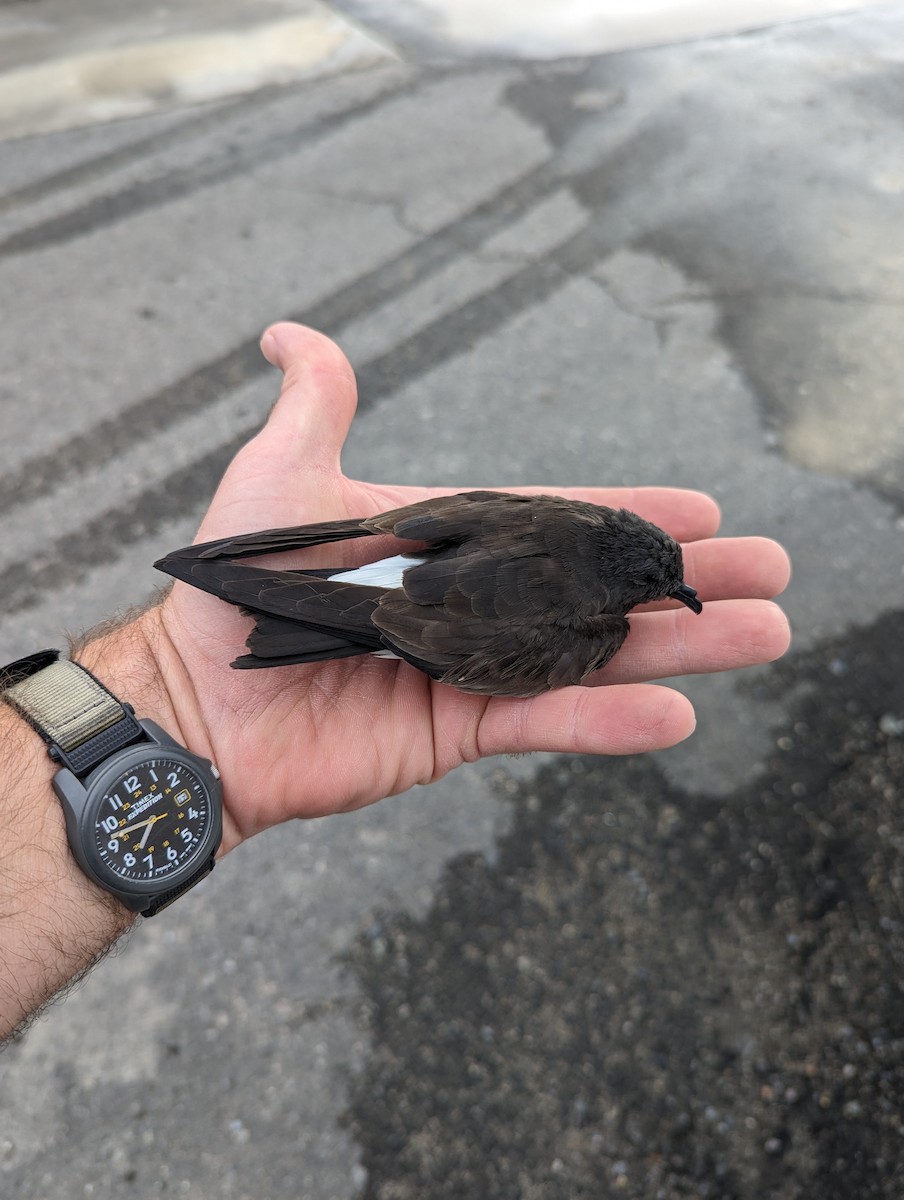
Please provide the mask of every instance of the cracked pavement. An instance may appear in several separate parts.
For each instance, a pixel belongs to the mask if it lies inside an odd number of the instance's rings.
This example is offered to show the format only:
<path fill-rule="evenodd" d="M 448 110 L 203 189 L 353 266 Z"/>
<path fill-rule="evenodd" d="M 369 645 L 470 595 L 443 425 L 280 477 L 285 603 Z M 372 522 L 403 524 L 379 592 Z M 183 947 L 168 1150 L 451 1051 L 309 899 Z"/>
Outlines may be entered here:
<path fill-rule="evenodd" d="M 294 317 L 335 336 L 355 365 L 362 399 L 343 462 L 350 475 L 453 485 L 673 483 L 712 490 L 725 510 L 724 532 L 771 534 L 789 546 L 796 573 L 786 598 L 796 643 L 781 667 L 679 682 L 699 710 L 692 740 L 641 762 L 530 758 L 482 764 L 365 812 L 265 834 L 230 857 L 190 900 L 142 929 L 0 1058 L 0 1193 L 26 1200 L 98 1195 L 401 1200 L 410 1196 L 558 1197 L 899 1197 L 904 1179 L 904 1010 L 901 997 L 902 495 L 901 343 L 896 320 L 904 295 L 901 4 L 753 34 L 595 58 L 432 63 L 407 47 L 406 58 L 206 105 L 0 144 L 0 508 L 3 514 L 0 651 L 8 660 L 140 599 L 161 584 L 149 564 L 191 536 L 226 461 L 265 417 L 276 384 L 256 345 L 267 322 Z M 125 1014 L 140 1014 L 143 1034 L 125 1046 L 111 1034 Z"/>

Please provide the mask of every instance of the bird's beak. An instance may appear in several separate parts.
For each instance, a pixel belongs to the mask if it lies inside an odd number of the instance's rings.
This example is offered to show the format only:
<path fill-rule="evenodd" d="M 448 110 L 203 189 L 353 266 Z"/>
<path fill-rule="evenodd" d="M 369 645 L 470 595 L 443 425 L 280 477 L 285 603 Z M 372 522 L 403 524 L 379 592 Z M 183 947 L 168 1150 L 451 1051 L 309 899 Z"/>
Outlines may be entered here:
<path fill-rule="evenodd" d="M 684 604 L 696 614 L 700 614 L 703 608 L 703 604 L 698 598 L 696 590 L 683 582 L 670 593 L 671 598 L 675 598 Z"/>

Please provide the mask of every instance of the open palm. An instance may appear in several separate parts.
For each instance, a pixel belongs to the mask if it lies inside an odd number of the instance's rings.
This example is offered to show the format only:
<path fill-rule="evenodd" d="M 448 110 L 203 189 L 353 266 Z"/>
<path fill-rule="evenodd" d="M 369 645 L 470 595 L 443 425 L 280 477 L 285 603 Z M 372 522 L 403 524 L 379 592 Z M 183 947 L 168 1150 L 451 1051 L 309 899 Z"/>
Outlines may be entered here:
<path fill-rule="evenodd" d="M 471 696 L 435 682 L 405 663 L 365 657 L 264 671 L 234 671 L 228 664 L 243 647 L 251 622 L 233 607 L 178 582 L 156 615 L 158 654 L 181 734 L 192 748 L 215 759 L 224 780 L 225 818 L 224 850 L 282 820 L 346 811 L 442 776 L 459 764 L 487 755 L 536 749 L 621 754 L 661 748 L 683 740 L 695 726 L 690 702 L 675 690 L 643 682 L 661 677 L 744 666 L 778 657 L 788 645 L 787 623 L 780 609 L 766 599 L 780 592 L 788 579 L 788 559 L 776 543 L 760 538 L 712 540 L 719 520 L 715 502 L 700 493 L 664 488 L 623 489 L 563 488 L 557 492 L 598 503 L 623 505 L 661 526 L 685 544 L 686 577 L 708 603 L 701 618 L 663 605 L 632 617 L 632 631 L 624 648 L 598 676 L 601 687 L 566 688 L 530 700 Z M 366 484 L 343 476 L 339 456 L 355 410 L 355 383 L 349 364 L 335 344 L 310 329 L 282 323 L 264 334 L 262 352 L 285 373 L 281 395 L 264 429 L 240 451 L 227 471 L 201 527 L 198 541 L 285 525 L 369 515 L 438 494 L 466 489 L 401 487 Z M 356 564 L 386 550 L 369 539 L 329 547 L 329 564 Z M 292 563 L 318 565 L 317 548 L 292 555 Z M 481 481 L 481 485 L 516 490 L 508 481 Z"/>

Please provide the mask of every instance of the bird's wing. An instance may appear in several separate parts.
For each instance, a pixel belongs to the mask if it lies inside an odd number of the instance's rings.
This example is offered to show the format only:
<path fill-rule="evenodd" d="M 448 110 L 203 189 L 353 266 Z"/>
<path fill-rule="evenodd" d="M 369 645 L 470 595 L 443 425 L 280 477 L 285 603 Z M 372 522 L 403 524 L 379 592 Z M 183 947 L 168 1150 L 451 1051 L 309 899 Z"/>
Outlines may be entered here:
<path fill-rule="evenodd" d="M 508 510 L 513 501 L 517 505 L 530 502 L 532 498 L 485 491 L 474 491 L 450 496 L 432 498 L 366 518 L 355 518 L 271 529 L 228 537 L 184 547 L 171 552 L 156 562 L 155 567 L 178 578 L 185 577 L 179 564 L 185 561 L 234 559 L 292 550 L 388 532 L 403 540 L 447 542 L 477 537 L 494 515 Z"/>
<path fill-rule="evenodd" d="M 297 549 L 370 535 L 377 531 L 369 527 L 363 519 L 351 519 L 272 529 L 224 538 L 181 548 L 172 552 L 156 562 L 155 567 L 178 578 L 184 578 L 174 569 L 182 561 L 233 559 Z"/>
<path fill-rule="evenodd" d="M 402 589 L 386 593 L 371 617 L 391 649 L 435 678 L 469 690 L 496 694 L 529 695 L 553 686 L 579 682 L 591 670 L 607 661 L 622 643 L 629 627 L 624 617 L 600 613 L 596 605 L 591 613 L 580 594 L 580 581 L 562 571 L 562 564 L 542 553 L 511 559 L 503 546 L 473 545 L 460 547 L 458 552 L 432 556 L 430 550 L 405 573 Z"/>
<path fill-rule="evenodd" d="M 513 555 L 509 545 L 469 544 L 451 552 L 421 552 L 418 560 L 405 572 L 402 584 L 405 596 L 416 605 L 440 607 L 450 615 L 459 618 L 473 615 L 490 620 L 506 620 L 512 617 L 554 619 L 556 615 L 569 611 L 569 576 L 553 558 L 543 553 Z M 572 597 L 570 609 L 577 607 Z"/>
<path fill-rule="evenodd" d="M 507 521 L 524 521 L 525 506 L 531 505 L 537 498 L 509 493 L 481 490 L 431 498 L 369 518 L 364 523 L 371 532 L 391 533 L 399 539 L 440 544 L 456 543 L 479 538 L 490 530 L 497 530 Z"/>
<path fill-rule="evenodd" d="M 405 593 L 418 603 L 449 603 L 451 593 L 463 593 L 481 612 L 488 612 L 495 602 L 495 615 L 504 616 L 507 609 L 517 613 L 564 611 L 589 616 L 606 610 L 609 594 L 602 579 L 596 541 L 601 513 L 610 510 L 558 497 L 478 491 L 427 500 L 368 520 L 368 527 L 427 545 L 426 550 L 416 552 L 425 564 L 405 573 Z"/>
<path fill-rule="evenodd" d="M 445 606 L 412 604 L 402 592 L 387 593 L 372 616 L 373 624 L 383 633 L 385 643 L 399 655 L 434 678 L 471 692 L 493 695 L 530 696 L 550 688 L 580 683 L 589 673 L 605 664 L 617 651 L 628 633 L 628 621 L 622 616 L 602 614 L 586 620 L 531 619 L 521 620 L 509 613 L 493 616 L 465 610 L 461 594 Z"/>

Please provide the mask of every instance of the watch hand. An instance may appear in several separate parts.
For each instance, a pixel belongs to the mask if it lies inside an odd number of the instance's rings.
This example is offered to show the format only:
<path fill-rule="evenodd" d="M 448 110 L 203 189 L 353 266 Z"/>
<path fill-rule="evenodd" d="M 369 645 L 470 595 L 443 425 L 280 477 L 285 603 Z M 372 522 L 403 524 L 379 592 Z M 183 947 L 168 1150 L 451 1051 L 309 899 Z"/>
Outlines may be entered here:
<path fill-rule="evenodd" d="M 153 817 L 148 823 L 142 838 L 138 844 L 138 849 L 143 849 L 145 846 L 154 823 L 161 818 L 157 817 Z"/>
<path fill-rule="evenodd" d="M 168 813 L 164 813 L 155 815 L 119 830 L 113 832 L 110 837 L 114 838 L 121 837 L 142 827 L 148 826 L 139 847 L 142 848 L 146 841 L 151 826 L 168 815 Z"/>
<path fill-rule="evenodd" d="M 112 838 L 122 837 L 129 833 L 146 825 L 152 824 L 157 818 L 153 816 L 144 820 L 115 831 L 111 835 Z"/>

